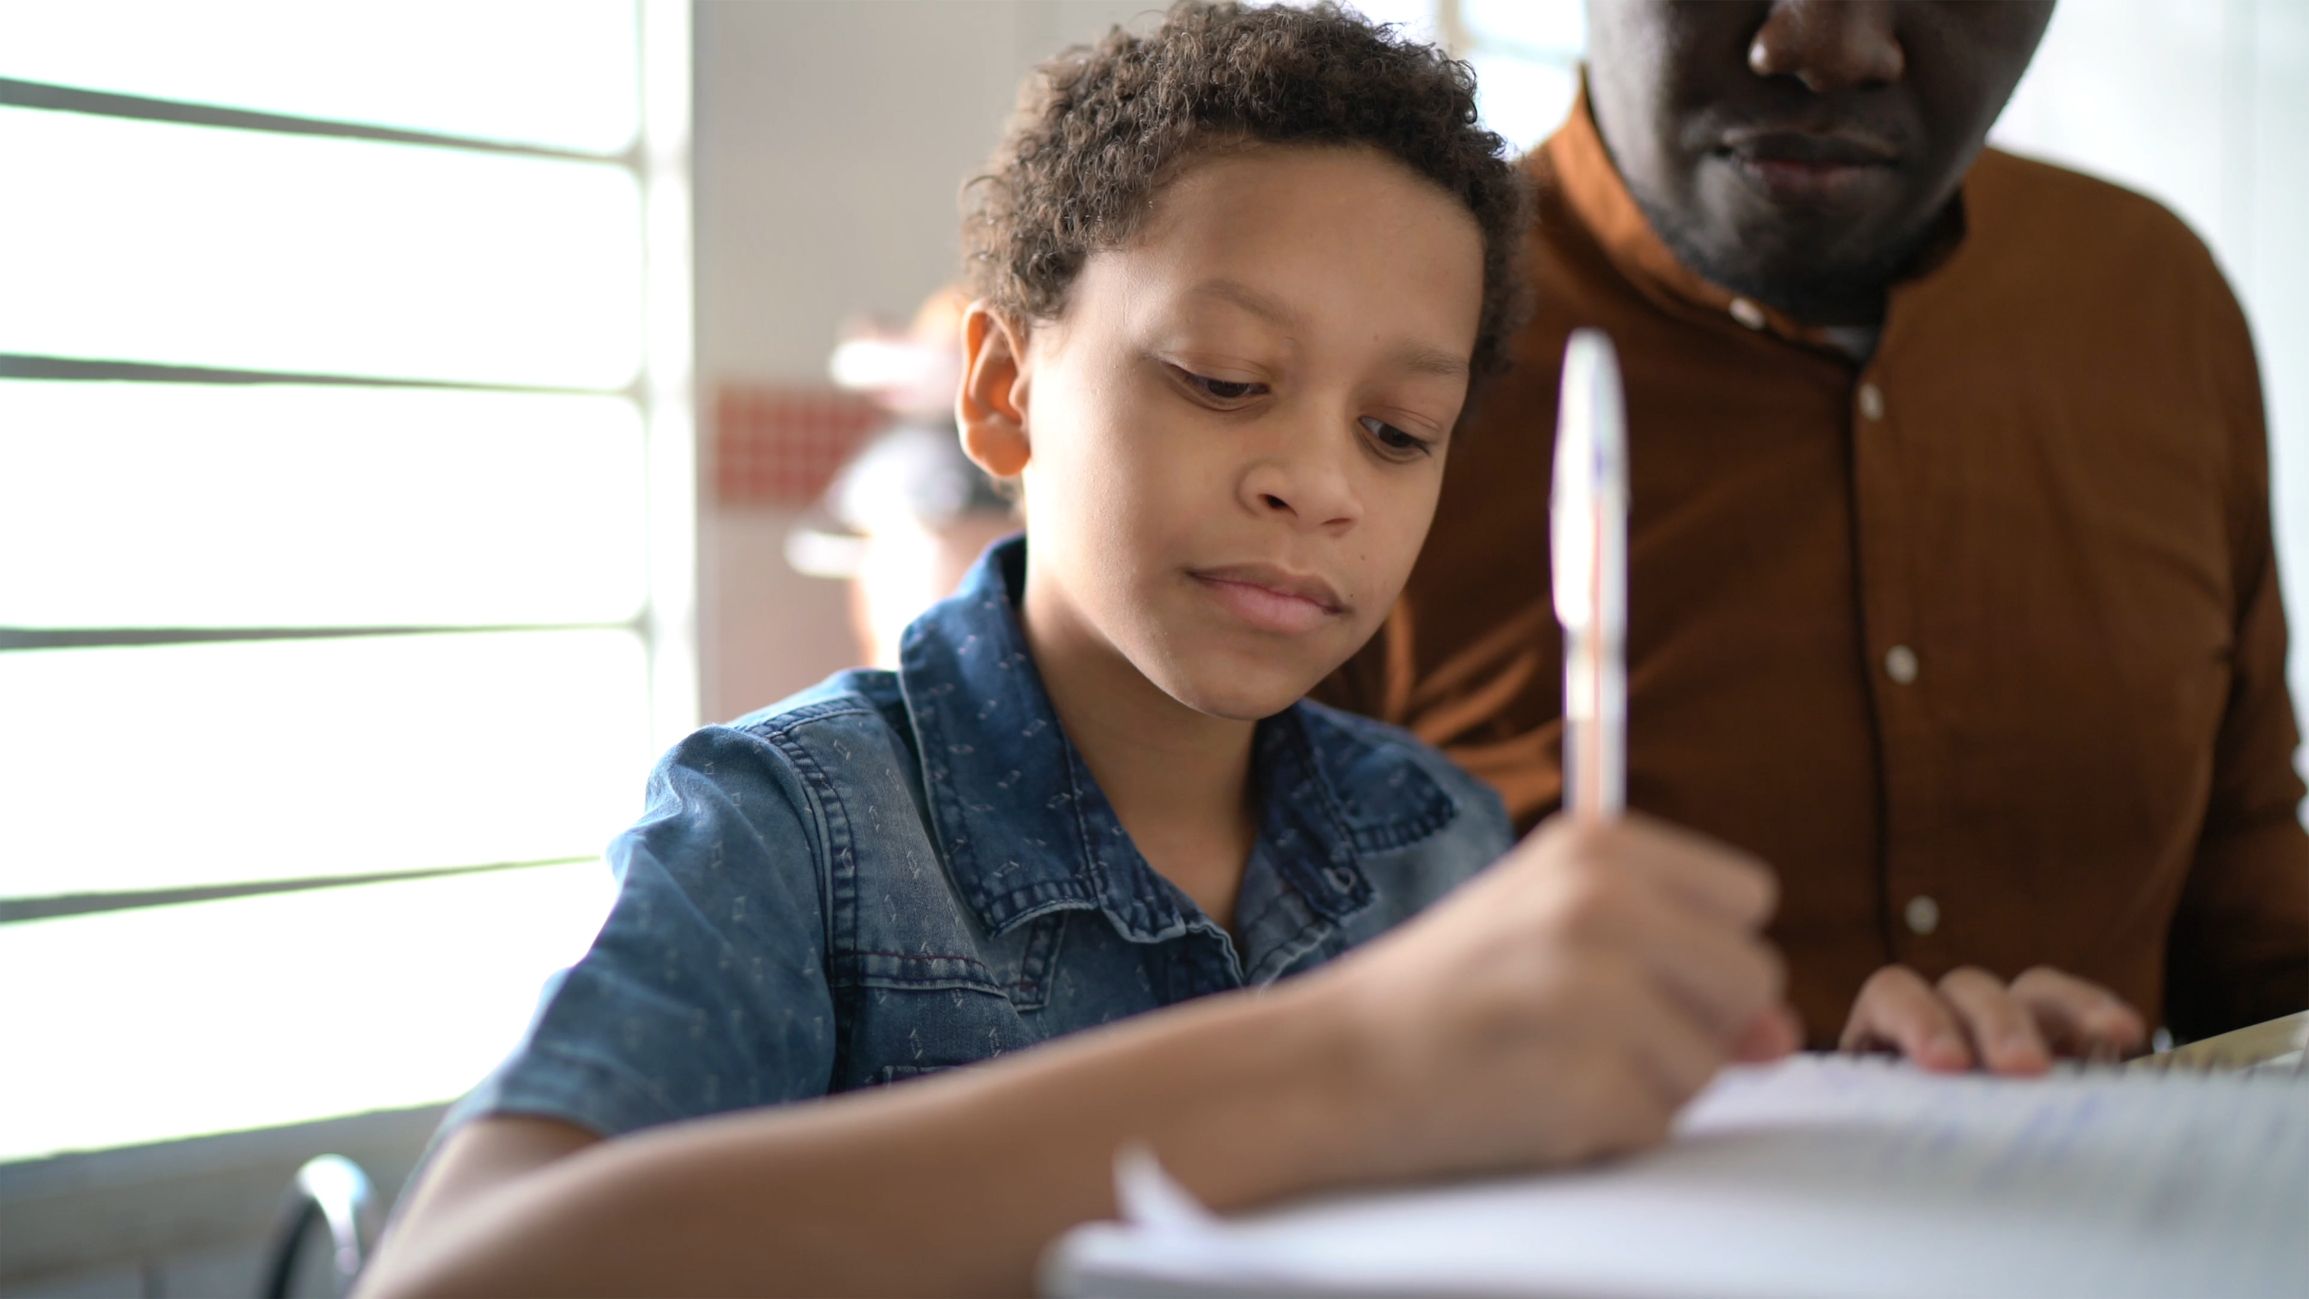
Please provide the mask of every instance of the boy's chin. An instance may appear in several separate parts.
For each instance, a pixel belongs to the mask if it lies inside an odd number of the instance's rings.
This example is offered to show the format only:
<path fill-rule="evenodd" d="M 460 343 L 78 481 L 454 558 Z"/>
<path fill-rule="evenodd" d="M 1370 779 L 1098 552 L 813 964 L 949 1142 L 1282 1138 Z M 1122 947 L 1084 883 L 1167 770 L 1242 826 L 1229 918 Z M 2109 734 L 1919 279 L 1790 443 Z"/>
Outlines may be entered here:
<path fill-rule="evenodd" d="M 1206 716 L 1254 723 L 1285 711 L 1306 696 L 1319 679 L 1305 679 L 1304 674 L 1279 671 L 1223 672 L 1214 664 L 1174 674 L 1172 680 L 1157 680 L 1158 686 L 1182 705 Z"/>

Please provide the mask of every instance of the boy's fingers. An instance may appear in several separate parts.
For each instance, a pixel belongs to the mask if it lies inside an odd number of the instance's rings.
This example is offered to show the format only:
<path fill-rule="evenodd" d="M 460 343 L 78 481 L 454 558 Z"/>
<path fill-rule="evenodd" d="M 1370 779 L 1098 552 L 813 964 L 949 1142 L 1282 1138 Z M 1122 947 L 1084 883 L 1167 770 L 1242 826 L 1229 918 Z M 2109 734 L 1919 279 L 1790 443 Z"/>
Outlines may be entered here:
<path fill-rule="evenodd" d="M 1957 1011 L 1982 1063 L 1992 1072 L 2003 1074 L 2037 1074 L 2049 1067 L 2051 1055 L 2032 1015 L 1998 979 L 1983 970 L 1966 966 L 1942 977 L 1938 992 Z"/>
<path fill-rule="evenodd" d="M 2011 996 L 2032 1016 L 2051 1047 L 2059 1053 L 2080 1056 L 2096 1056 L 2136 1050 L 2146 1042 L 2147 1030 L 2144 1018 L 2125 1002 L 2100 986 L 2049 967 L 2036 967 L 2025 972 L 2012 983 Z"/>
<path fill-rule="evenodd" d="M 1647 892 L 1628 905 L 1626 941 L 1631 944 L 1648 970 L 1723 1041 L 1736 1040 L 1765 1008 L 1778 1004 L 1785 987 L 1785 969 L 1776 951 L 1753 934 L 1725 923 L 1721 918 L 1699 914 Z"/>
<path fill-rule="evenodd" d="M 1636 997 L 1623 1011 L 1623 1026 L 1668 1110 L 1679 1108 L 1709 1082 L 1725 1060 L 1723 1042 L 1708 1028 L 1656 995 L 1648 999 Z"/>
<path fill-rule="evenodd" d="M 1574 858 L 1558 870 L 1534 875 L 1540 886 L 1525 896 L 1534 909 L 1529 923 L 1590 952 L 1618 954 L 1728 1046 L 1760 1012 L 1781 1000 L 1786 974 L 1778 954 L 1754 932 L 1715 913 L 1695 908 L 1644 871 L 1609 861 Z"/>
<path fill-rule="evenodd" d="M 1888 966 L 1878 971 L 1864 984 L 1840 1041 L 1840 1050 L 1863 1051 L 1889 1046 L 1924 1068 L 1947 1073 L 1971 1068 L 1975 1058 L 1967 1044 L 1967 1034 L 1955 1012 L 1921 976 L 1904 966 Z"/>
<path fill-rule="evenodd" d="M 1604 826 L 1578 826 L 1561 816 L 1540 832 L 1569 835 L 1569 849 L 1576 858 L 1649 879 L 1689 905 L 1747 927 L 1758 927 L 1771 917 L 1777 902 L 1777 880 L 1760 860 L 1721 843 L 1640 815 Z"/>
<path fill-rule="evenodd" d="M 1796 1014 L 1792 1008 L 1782 1004 L 1756 1017 L 1735 1044 L 1732 1058 L 1736 1063 L 1751 1064 L 1767 1063 L 1786 1057 L 1799 1049 L 1803 1043 L 1802 1031 Z"/>

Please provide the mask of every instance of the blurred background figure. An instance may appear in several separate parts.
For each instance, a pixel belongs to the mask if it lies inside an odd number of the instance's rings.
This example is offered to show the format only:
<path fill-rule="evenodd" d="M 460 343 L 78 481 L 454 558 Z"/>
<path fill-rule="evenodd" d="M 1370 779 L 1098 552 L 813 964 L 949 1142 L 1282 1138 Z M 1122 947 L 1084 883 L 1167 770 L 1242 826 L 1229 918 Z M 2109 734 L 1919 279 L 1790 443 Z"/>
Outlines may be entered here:
<path fill-rule="evenodd" d="M 852 628 L 862 663 L 895 669 L 903 629 L 924 609 L 950 592 L 988 544 L 1019 526 L 1012 504 L 961 451 L 953 422 L 953 404 L 961 360 L 958 330 L 964 299 L 950 288 L 930 297 L 904 332 L 869 326 L 854 328 L 833 354 L 830 370 L 837 385 L 870 394 L 889 414 L 889 423 L 869 436 L 839 470 L 817 505 L 793 526 L 785 540 L 786 560 L 800 573 L 848 582 Z"/>

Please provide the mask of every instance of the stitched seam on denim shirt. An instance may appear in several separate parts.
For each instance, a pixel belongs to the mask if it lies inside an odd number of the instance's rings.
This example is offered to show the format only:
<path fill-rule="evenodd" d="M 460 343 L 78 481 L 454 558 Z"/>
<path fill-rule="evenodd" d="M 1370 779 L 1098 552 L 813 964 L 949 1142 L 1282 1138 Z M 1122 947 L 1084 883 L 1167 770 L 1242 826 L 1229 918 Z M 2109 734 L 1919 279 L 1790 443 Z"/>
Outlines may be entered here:
<path fill-rule="evenodd" d="M 1317 758 L 1305 716 L 1294 716 L 1289 738 L 1290 746 L 1304 768 L 1307 784 L 1312 786 L 1337 838 L 1355 846 L 1357 837 L 1336 799 L 1328 778 Z"/>
<path fill-rule="evenodd" d="M 799 776 L 819 832 L 812 851 L 820 890 L 825 947 L 821 955 L 830 984 L 835 955 L 856 945 L 857 928 L 857 882 L 855 876 L 856 853 L 850 841 L 848 813 L 832 780 L 791 726 L 763 726 L 763 737 L 773 744 Z"/>
<path fill-rule="evenodd" d="M 1103 890 L 1095 888 L 1086 891 L 1078 880 L 1042 880 L 990 898 L 990 907 L 1007 914 L 1011 925 L 1033 918 L 1033 914 L 1060 907 L 1098 909 L 1103 896 Z"/>
<path fill-rule="evenodd" d="M 1399 739 L 1383 735 L 1366 740 L 1375 748 L 1386 748 L 1427 783 L 1434 798 L 1426 802 L 1416 818 L 1408 821 L 1394 820 L 1375 826 L 1357 828 L 1352 835 L 1359 849 L 1371 852 L 1389 852 L 1421 842 L 1435 835 L 1451 824 L 1462 809 L 1446 778 L 1427 769 L 1426 755 L 1409 749 Z"/>
<path fill-rule="evenodd" d="M 1368 749 L 1386 752 L 1407 765 L 1428 783 L 1441 800 L 1440 806 L 1430 802 L 1413 821 L 1392 820 L 1376 826 L 1362 826 L 1350 820 L 1334 798 L 1327 779 L 1318 778 L 1315 782 L 1324 805 L 1342 836 L 1359 851 L 1381 852 L 1394 850 L 1426 839 L 1450 824 L 1460 810 L 1445 781 L 1427 770 L 1420 752 L 1409 748 L 1392 729 L 1365 731 L 1376 724 L 1348 713 L 1337 717 L 1314 715 L 1314 720 L 1332 726 Z M 1311 772 L 1320 774 L 1323 770 L 1315 756 L 1307 713 L 1301 715 L 1292 738 L 1301 758 Z"/>
<path fill-rule="evenodd" d="M 886 1064 L 877 1069 L 868 1085 L 881 1086 L 912 1079 L 931 1076 L 960 1068 L 966 1068 L 981 1061 L 973 1060 L 931 1065 L 901 1064 Z"/>
<path fill-rule="evenodd" d="M 809 723 L 865 714 L 880 718 L 880 710 L 869 701 L 859 697 L 846 697 L 817 702 L 755 720 L 741 729 L 765 737 L 787 734 Z"/>
<path fill-rule="evenodd" d="M 1063 912 L 1052 911 L 1034 918 L 1021 956 L 1019 977 L 1012 990 L 1012 1001 L 1021 1012 L 1039 1010 L 1047 1005 L 1057 954 L 1063 942 L 1065 921 Z"/>
<path fill-rule="evenodd" d="M 988 967 L 969 955 L 875 951 L 848 951 L 836 957 L 833 978 L 840 986 L 914 989 L 957 988 L 976 990 L 1000 997 L 1007 994 Z"/>
<path fill-rule="evenodd" d="M 1094 905 L 1101 905 L 1111 898 L 1114 890 L 1102 857 L 1096 850 L 1083 811 L 1082 790 L 1075 774 L 1080 759 L 1068 747 L 1065 769 L 1069 795 L 1069 810 L 1075 825 L 1081 858 L 1095 885 Z M 1131 917 L 1131 923 L 1143 929 L 1147 917 Z M 1143 910 L 1143 906 L 1134 897 L 1134 910 Z"/>
<path fill-rule="evenodd" d="M 1327 937 L 1342 930 L 1340 926 L 1319 915 L 1315 915 L 1288 940 L 1277 944 L 1257 967 L 1245 973 L 1246 983 L 1271 982 L 1310 952 L 1319 948 Z"/>
<path fill-rule="evenodd" d="M 1270 918 L 1296 900 L 1305 906 L 1304 899 L 1297 899 L 1295 894 L 1287 893 L 1278 893 L 1274 900 L 1256 916 L 1244 921 L 1241 925 L 1241 932 L 1246 933 L 1254 932 Z"/>
<path fill-rule="evenodd" d="M 987 906 L 975 839 L 976 829 L 949 775 L 951 753 L 932 750 L 951 750 L 943 700 L 952 692 L 933 692 L 938 698 L 908 699 L 915 718 L 915 729 L 922 742 L 920 754 L 925 800 L 932 812 L 934 842 L 952 879 L 956 882 L 968 904 L 983 911 Z M 946 841 L 947 826 L 962 826 L 965 837 L 959 844 Z"/>
<path fill-rule="evenodd" d="M 1450 824 L 1454 813 L 1428 811 L 1415 821 L 1390 823 L 1386 826 L 1355 830 L 1349 838 L 1360 851 L 1372 853 L 1391 852 L 1426 840 Z"/>

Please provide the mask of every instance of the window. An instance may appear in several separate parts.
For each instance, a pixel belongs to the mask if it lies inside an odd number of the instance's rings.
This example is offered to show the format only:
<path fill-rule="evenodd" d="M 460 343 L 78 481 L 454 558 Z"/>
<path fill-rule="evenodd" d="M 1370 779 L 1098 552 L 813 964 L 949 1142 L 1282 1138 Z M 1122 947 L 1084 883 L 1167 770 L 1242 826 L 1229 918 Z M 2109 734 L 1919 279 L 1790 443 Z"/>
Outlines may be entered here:
<path fill-rule="evenodd" d="M 1578 67 L 1586 42 L 1585 5 L 1579 0 L 1439 0 L 1454 29 L 1453 48 L 1474 67 L 1478 79 L 1480 110 L 1487 124 L 1520 153 L 1534 148 L 1567 119 L 1578 92 Z"/>
<path fill-rule="evenodd" d="M 439 1101 L 471 1085 L 517 1035 L 544 974 L 583 950 L 609 894 L 597 852 L 636 811 L 650 756 L 695 721 L 692 433 L 688 406 L 687 5 L 656 0 L 398 0 L 394 5 L 215 0 L 196 6 L 81 0 L 0 7 L 0 333 L 0 984 L 0 1028 L 12 1061 L 0 1163 Z"/>
<path fill-rule="evenodd" d="M 1585 0 L 1361 0 L 1352 7 L 1376 21 L 1396 24 L 1417 39 L 1438 42 L 1471 65 L 1477 74 L 1479 110 L 1486 126 L 1501 135 L 1516 155 L 1530 150 L 1552 133 L 1568 116 L 1578 90 L 1578 65 L 1584 53 L 1586 35 Z"/>

